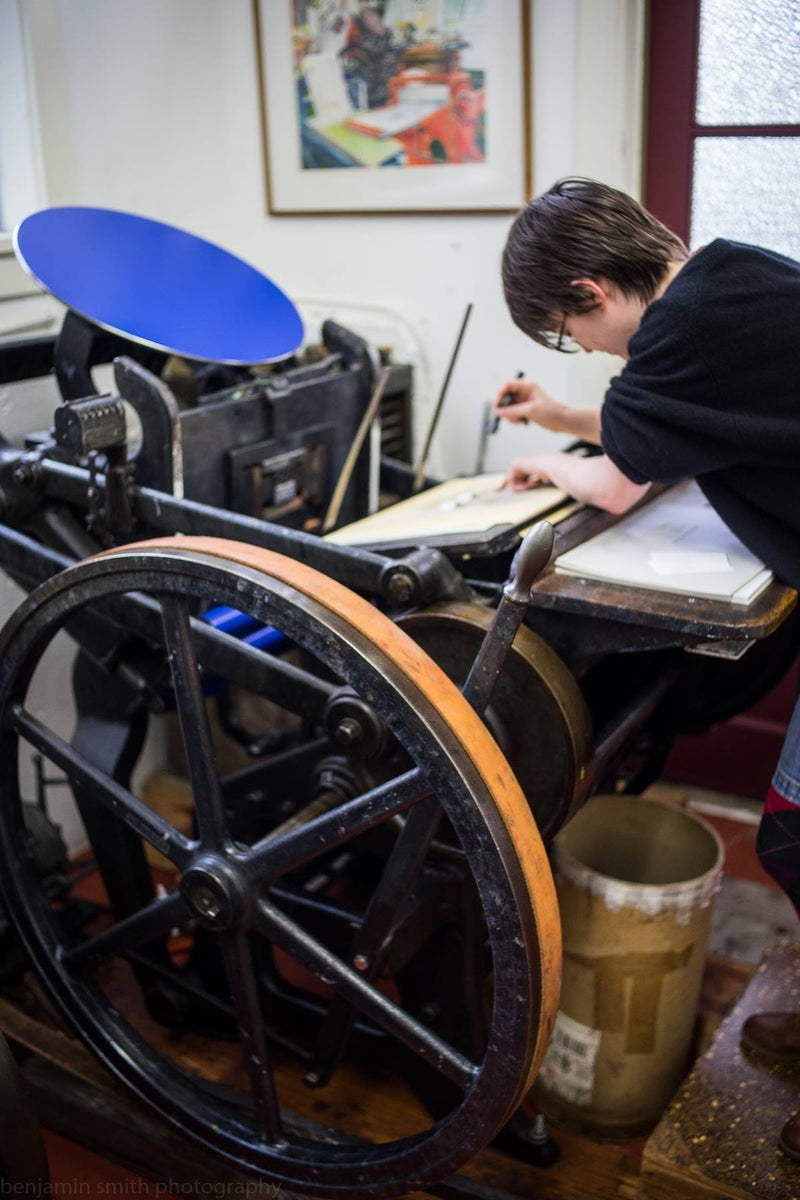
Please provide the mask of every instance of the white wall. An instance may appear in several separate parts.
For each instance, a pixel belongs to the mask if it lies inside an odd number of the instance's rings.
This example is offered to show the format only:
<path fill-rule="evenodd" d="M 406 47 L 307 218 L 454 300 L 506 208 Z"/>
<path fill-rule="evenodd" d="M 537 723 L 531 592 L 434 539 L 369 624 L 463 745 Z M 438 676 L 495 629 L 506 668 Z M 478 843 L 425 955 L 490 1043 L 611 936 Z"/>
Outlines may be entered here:
<path fill-rule="evenodd" d="M 450 387 L 430 466 L 442 474 L 474 471 L 483 407 L 503 380 L 521 370 L 567 398 L 598 402 L 613 362 L 559 357 L 528 342 L 507 317 L 499 282 L 499 260 L 511 216 L 485 215 L 280 217 L 267 215 L 251 0 L 20 0 L 30 41 L 41 137 L 44 204 L 77 203 L 121 208 L 177 224 L 221 244 L 265 271 L 297 302 L 317 338 L 319 316 L 339 315 L 365 336 L 395 330 L 398 356 L 413 357 L 417 370 L 417 442 L 420 447 L 468 301 L 475 306 Z M 532 0 L 533 154 L 536 192 L 566 174 L 592 175 L 636 192 L 639 184 L 642 0 Z M 552 447 L 554 435 L 520 429 L 502 431 L 491 441 L 487 466 L 500 469 L 515 448 Z M 267 31 L 270 7 L 289 0 L 262 0 Z"/>

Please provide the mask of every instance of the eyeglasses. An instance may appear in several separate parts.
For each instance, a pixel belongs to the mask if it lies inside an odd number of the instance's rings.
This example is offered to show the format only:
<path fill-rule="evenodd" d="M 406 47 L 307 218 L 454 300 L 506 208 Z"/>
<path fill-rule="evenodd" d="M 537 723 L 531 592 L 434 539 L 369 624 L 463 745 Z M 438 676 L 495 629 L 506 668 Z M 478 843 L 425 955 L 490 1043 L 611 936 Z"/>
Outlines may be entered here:
<path fill-rule="evenodd" d="M 566 312 L 562 317 L 558 331 L 549 331 L 544 335 L 547 339 L 546 344 L 551 348 L 563 353 L 576 353 L 580 348 L 576 342 L 567 334 L 566 327 L 568 316 Z"/>

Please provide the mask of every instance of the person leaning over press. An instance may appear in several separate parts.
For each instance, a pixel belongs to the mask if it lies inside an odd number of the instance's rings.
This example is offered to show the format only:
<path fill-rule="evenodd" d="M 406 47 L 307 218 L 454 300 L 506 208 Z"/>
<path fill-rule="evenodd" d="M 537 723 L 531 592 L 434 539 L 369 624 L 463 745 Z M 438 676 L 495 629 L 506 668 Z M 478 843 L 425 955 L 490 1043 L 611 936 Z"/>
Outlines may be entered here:
<path fill-rule="evenodd" d="M 629 195 L 591 179 L 565 179 L 529 203 L 515 218 L 504 249 L 502 275 L 506 301 L 514 322 L 537 343 L 559 350 L 600 350 L 620 356 L 625 364 L 607 389 L 601 409 L 576 409 L 557 401 L 534 382 L 517 378 L 504 384 L 494 399 L 494 414 L 512 424 L 526 420 L 599 446 L 603 453 L 586 457 L 564 452 L 516 456 L 504 484 L 515 492 L 549 481 L 577 499 L 618 514 L 627 511 L 655 482 L 671 484 L 692 476 L 728 527 L 785 583 L 800 589 L 800 263 L 775 252 L 718 238 L 691 254 L 681 240 Z M 798 699 L 765 802 L 757 837 L 757 857 L 800 913 L 800 703 Z M 775 1061 L 800 1063 L 800 1012 L 751 1015 L 742 1028 L 742 1043 Z M 784 1152 L 800 1161 L 800 1115 L 798 1111 L 784 1123 L 778 1142 Z"/>

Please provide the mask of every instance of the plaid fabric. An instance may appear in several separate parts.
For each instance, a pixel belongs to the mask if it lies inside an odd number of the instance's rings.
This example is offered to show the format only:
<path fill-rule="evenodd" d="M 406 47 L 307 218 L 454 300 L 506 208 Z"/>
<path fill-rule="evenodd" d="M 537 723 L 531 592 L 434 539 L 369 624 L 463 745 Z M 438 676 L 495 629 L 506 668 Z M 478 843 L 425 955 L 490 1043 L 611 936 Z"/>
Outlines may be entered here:
<path fill-rule="evenodd" d="M 757 835 L 756 850 L 761 865 L 787 895 L 800 916 L 800 806 L 787 798 L 771 786 L 768 792 Z"/>

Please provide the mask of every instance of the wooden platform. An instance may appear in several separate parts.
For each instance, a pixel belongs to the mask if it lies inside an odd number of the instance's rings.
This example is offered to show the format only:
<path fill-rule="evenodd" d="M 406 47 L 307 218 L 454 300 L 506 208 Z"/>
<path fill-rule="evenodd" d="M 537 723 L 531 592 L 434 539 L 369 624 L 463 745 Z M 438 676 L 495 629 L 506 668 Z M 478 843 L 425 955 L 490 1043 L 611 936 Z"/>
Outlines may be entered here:
<path fill-rule="evenodd" d="M 276 1198 L 275 1185 L 223 1163 L 213 1152 L 188 1141 L 132 1097 L 81 1044 L 58 1027 L 37 983 L 33 980 L 18 1004 L 0 998 L 0 1027 L 19 1052 L 25 1079 L 44 1127 L 83 1145 L 158 1186 L 162 1200 L 179 1196 L 210 1195 L 214 1186 L 228 1185 L 232 1194 L 292 1200 L 286 1191 Z M 645 1169 L 641 1170 L 644 1139 L 623 1144 L 596 1141 L 557 1124 L 549 1127 L 560 1149 L 560 1161 L 546 1169 L 521 1160 L 494 1145 L 487 1148 L 465 1167 L 462 1175 L 425 1194 L 452 1200 L 667 1200 L 687 1200 L 732 1197 L 736 1200 L 800 1200 L 800 1169 L 782 1158 L 783 1175 L 797 1185 L 794 1189 L 766 1193 L 727 1175 L 704 1175 L 700 1152 L 691 1139 L 704 1136 L 684 1128 L 685 1117 L 680 1110 L 663 1121 L 646 1146 Z M 722 1020 L 721 1038 L 730 1035 L 738 1048 L 738 1028 L 745 1013 L 762 1006 L 762 997 L 775 1006 L 774 988 L 783 989 L 788 969 L 795 980 L 800 947 L 794 944 L 777 957 L 770 955 L 769 979 L 764 984 L 765 965 L 747 995 L 730 1018 L 724 1019 L 751 979 L 752 968 L 710 959 L 704 978 L 698 1030 L 700 1048 L 704 1050 Z M 376 1072 L 357 1082 L 331 1083 L 324 1102 L 376 1119 L 403 1104 L 403 1089 Z M 781 1118 L 761 1118 L 762 1156 L 767 1167 L 781 1166 L 773 1146 Z M 715 1093 L 705 1107 L 724 1102 L 715 1077 L 707 1086 Z M 800 1104 L 795 1092 L 800 1080 L 789 1083 L 788 1112 Z M 796 986 L 783 992 L 789 1004 L 798 1001 Z M 403 1200 L 421 1200 L 421 1193 L 408 1193 Z M 319 1093 L 310 1093 L 317 1105 L 323 1101 Z M 691 1075 L 683 1092 L 693 1086 Z"/>
<path fill-rule="evenodd" d="M 782 941 L 769 949 L 738 1004 L 720 1025 L 708 1050 L 699 1058 L 666 1113 L 645 1145 L 641 1168 L 642 1196 L 649 1200 L 771 1200 L 800 1200 L 800 1166 L 776 1148 L 777 1137 L 785 1120 L 800 1107 L 800 1067 L 776 1067 L 742 1051 L 739 1044 L 741 1026 L 748 1016 L 759 1011 L 800 1010 L 800 942 Z"/>
<path fill-rule="evenodd" d="M 80 1043 L 39 1015 L 35 1016 L 0 998 L 0 1027 L 21 1055 L 23 1076 L 44 1126 L 91 1149 L 158 1185 L 163 1200 L 179 1196 L 207 1196 L 224 1185 L 234 1194 L 282 1200 L 293 1200 L 288 1190 L 276 1194 L 275 1184 L 234 1168 L 176 1132 L 129 1095 Z M 459 1176 L 446 1180 L 429 1193 L 410 1192 L 402 1200 L 420 1200 L 429 1195 L 451 1200 L 598 1200 L 637 1200 L 641 1143 L 614 1145 L 596 1143 L 563 1129 L 554 1130 L 561 1153 L 560 1161 L 548 1168 L 532 1166 L 493 1146 L 478 1155 Z M 331 1097 L 331 1103 L 373 1112 L 398 1101 L 385 1085 Z"/>

